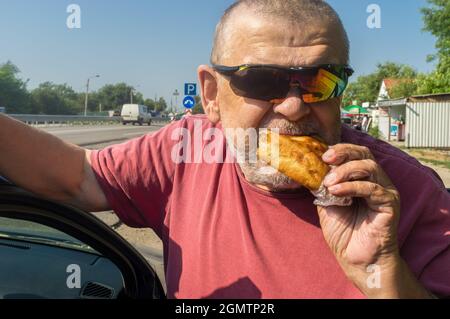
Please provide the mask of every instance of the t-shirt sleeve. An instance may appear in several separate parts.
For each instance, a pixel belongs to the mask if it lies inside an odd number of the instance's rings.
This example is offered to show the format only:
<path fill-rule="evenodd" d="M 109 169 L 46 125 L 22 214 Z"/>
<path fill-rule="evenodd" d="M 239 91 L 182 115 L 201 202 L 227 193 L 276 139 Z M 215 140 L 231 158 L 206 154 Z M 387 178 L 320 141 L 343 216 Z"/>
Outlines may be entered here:
<path fill-rule="evenodd" d="M 177 141 L 172 140 L 172 132 L 180 126 L 181 120 L 165 127 L 154 133 L 150 133 L 121 144 L 113 145 L 101 150 L 96 150 L 91 153 L 91 164 L 95 175 L 111 207 L 120 219 L 128 226 L 137 228 L 150 227 L 160 236 L 167 206 L 170 201 L 175 165 L 171 158 L 171 150 Z"/>
<path fill-rule="evenodd" d="M 416 264 L 419 270 L 418 277 L 428 290 L 441 297 L 450 298 L 450 196 L 444 188 L 440 188 L 429 194 L 427 204 L 424 205 L 423 212 L 417 222 L 410 235 L 410 240 L 416 244 L 420 251 L 416 251 Z"/>
<path fill-rule="evenodd" d="M 403 228 L 408 227 L 408 233 L 402 244 L 401 253 L 405 260 L 417 277 L 427 290 L 440 297 L 450 297 L 450 196 L 442 184 L 440 184 L 429 172 L 430 180 L 425 180 L 422 174 L 415 174 L 417 185 L 421 185 L 420 191 L 417 192 L 415 197 L 411 196 L 409 197 L 403 196 L 402 204 L 406 201 L 416 201 L 416 207 L 417 211 L 407 217 L 415 217 L 409 220 L 410 225 L 405 225 L 409 222 L 404 223 Z"/>

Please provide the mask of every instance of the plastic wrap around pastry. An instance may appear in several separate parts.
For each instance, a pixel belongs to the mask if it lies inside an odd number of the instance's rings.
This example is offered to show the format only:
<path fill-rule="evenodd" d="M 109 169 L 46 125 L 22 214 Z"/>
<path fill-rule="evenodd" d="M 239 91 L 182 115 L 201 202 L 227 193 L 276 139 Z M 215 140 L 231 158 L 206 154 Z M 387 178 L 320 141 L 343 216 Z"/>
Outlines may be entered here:
<path fill-rule="evenodd" d="M 328 147 L 326 144 L 310 136 L 300 136 L 278 135 L 279 150 L 278 153 L 278 161 L 273 157 L 277 154 L 271 149 L 274 132 L 267 131 L 267 139 L 260 139 L 260 143 L 258 149 L 258 158 L 272 166 L 285 175 L 289 177 L 296 182 L 314 192 L 319 189 L 325 176 L 329 172 L 330 167 L 322 161 L 321 157 L 327 151 Z"/>

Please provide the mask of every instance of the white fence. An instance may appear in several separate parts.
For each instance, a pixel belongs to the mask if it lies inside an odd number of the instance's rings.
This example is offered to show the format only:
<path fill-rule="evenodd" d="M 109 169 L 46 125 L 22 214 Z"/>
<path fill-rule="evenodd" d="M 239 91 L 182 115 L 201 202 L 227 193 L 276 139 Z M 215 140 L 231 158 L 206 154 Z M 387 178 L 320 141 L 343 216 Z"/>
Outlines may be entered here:
<path fill-rule="evenodd" d="M 443 148 L 450 148 L 450 102 L 408 102 L 406 106 L 406 146 L 410 147 Z"/>

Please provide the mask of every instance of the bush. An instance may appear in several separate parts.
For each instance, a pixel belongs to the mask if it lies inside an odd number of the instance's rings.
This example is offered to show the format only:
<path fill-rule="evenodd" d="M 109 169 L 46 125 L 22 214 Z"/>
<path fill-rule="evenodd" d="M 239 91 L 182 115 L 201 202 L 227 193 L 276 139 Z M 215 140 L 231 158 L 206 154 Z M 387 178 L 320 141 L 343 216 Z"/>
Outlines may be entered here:
<path fill-rule="evenodd" d="M 378 126 L 374 126 L 369 129 L 368 134 L 377 139 L 379 139 L 381 135 L 380 132 L 379 128 Z"/>

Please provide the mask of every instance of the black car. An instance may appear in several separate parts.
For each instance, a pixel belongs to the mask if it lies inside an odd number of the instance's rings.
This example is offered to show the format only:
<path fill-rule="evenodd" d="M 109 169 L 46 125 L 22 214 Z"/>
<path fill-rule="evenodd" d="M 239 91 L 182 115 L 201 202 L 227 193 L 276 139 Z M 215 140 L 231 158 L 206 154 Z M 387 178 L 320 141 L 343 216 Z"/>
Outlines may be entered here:
<path fill-rule="evenodd" d="M 103 222 L 91 214 L 70 206 L 44 200 L 0 178 L 0 299 L 142 299 L 165 299 L 165 294 L 161 282 L 148 260 L 155 258 L 149 250 L 140 252 Z"/>

